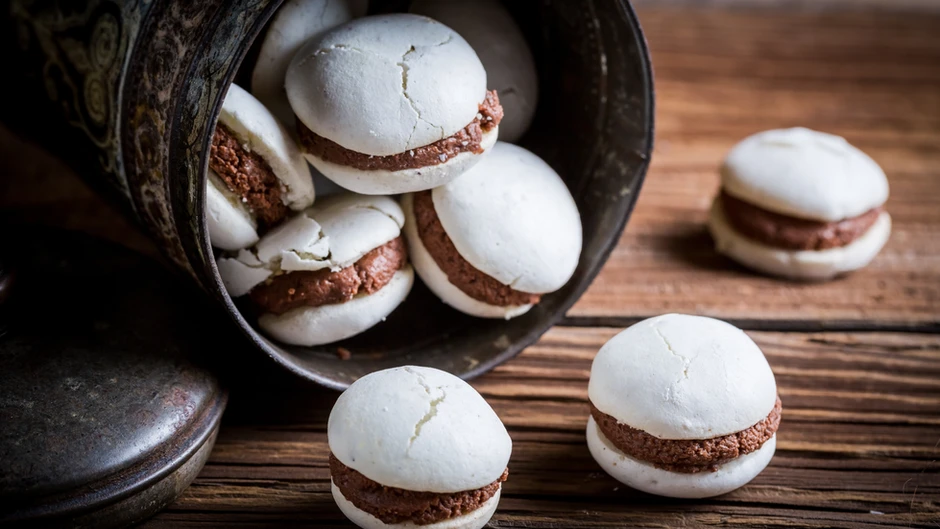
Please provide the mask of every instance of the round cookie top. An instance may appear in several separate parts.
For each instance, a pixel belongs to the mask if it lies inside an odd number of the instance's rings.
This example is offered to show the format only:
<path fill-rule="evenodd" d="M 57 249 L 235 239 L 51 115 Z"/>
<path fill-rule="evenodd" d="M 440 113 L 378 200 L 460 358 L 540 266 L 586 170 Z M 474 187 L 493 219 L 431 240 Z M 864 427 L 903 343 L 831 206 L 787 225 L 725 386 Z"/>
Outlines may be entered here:
<path fill-rule="evenodd" d="M 251 77 L 251 92 L 271 110 L 285 125 L 292 126 L 295 119 L 287 99 L 284 82 L 288 66 L 295 53 L 310 39 L 333 27 L 364 15 L 368 7 L 368 0 L 286 0 L 277 10 L 264 37 Z"/>
<path fill-rule="evenodd" d="M 263 236 L 251 250 L 240 250 L 236 258 L 222 257 L 217 262 L 220 275 L 231 296 L 238 296 L 246 294 L 277 271 L 314 271 L 328 268 L 337 271 L 353 264 L 370 251 L 398 237 L 405 222 L 404 214 L 398 202 L 388 196 L 371 196 L 344 193 L 329 196 L 319 201 L 312 207 L 286 221 Z"/>
<path fill-rule="evenodd" d="M 511 450 L 511 440 L 503 424 L 489 405 L 470 385 L 455 376 L 433 368 L 406 366 L 376 372 L 360 378 L 341 395 L 332 409 L 328 423 L 328 440 L 331 451 L 342 463 L 382 485 L 410 490 L 445 493 L 478 489 L 496 481 L 507 467 Z"/>
<path fill-rule="evenodd" d="M 706 439 L 730 434 L 749 428 L 767 416 L 775 405 L 777 394 L 774 376 L 761 350 L 743 331 L 723 321 L 699 316 L 667 314 L 642 321 L 619 333 L 601 348 L 593 362 L 589 384 L 589 398 L 596 408 L 623 423 L 662 439 Z"/>
<path fill-rule="evenodd" d="M 447 138 L 468 125 L 477 114 L 486 92 L 486 73 L 476 54 L 467 42 L 451 29 L 427 17 L 409 14 L 391 14 L 361 18 L 345 24 L 306 44 L 294 57 L 287 71 L 286 88 L 291 106 L 301 122 L 313 132 L 353 151 L 378 156 L 397 154 Z"/>
<path fill-rule="evenodd" d="M 487 73 L 488 88 L 496 90 L 505 113 L 499 127 L 499 136 L 502 141 L 514 143 L 526 132 L 533 118 L 538 102 L 538 79 L 534 59 L 524 36 L 507 9 L 497 0 L 413 0 L 409 8 L 411 12 L 428 16 L 447 25 L 463 36 L 476 52 Z"/>
<path fill-rule="evenodd" d="M 524 148 L 498 141 L 491 151 L 475 166 L 455 180 L 432 191 L 434 207 L 444 229 L 463 258 L 480 271 L 517 290 L 530 293 L 546 293 L 559 289 L 569 280 L 577 266 L 582 246 L 582 230 L 579 212 L 569 191 L 557 173 L 539 157 Z"/>
<path fill-rule="evenodd" d="M 721 171 L 723 189 L 731 195 L 769 211 L 794 217 L 829 222 L 852 218 L 884 204 L 888 197 L 889 189 L 885 173 L 875 161 L 841 137 L 804 128 L 793 128 L 764 131 L 746 138 L 733 148 L 727 156 Z"/>

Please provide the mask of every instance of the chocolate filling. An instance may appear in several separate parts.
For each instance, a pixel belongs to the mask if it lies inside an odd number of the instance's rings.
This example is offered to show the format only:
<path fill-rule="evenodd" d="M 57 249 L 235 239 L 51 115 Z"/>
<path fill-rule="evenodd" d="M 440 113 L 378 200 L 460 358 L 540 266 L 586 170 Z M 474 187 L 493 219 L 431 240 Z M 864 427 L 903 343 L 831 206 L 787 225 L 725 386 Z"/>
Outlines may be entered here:
<path fill-rule="evenodd" d="M 846 246 L 867 232 L 877 220 L 883 208 L 874 208 L 858 216 L 834 222 L 827 222 L 795 218 L 765 210 L 722 191 L 720 199 L 723 211 L 730 225 L 737 231 L 745 236 L 772 247 L 791 250 L 822 250 Z"/>
<path fill-rule="evenodd" d="M 600 411 L 591 403 L 591 413 L 602 433 L 610 442 L 625 454 L 635 459 L 649 463 L 660 469 L 683 473 L 696 473 L 706 471 L 716 471 L 721 464 L 757 450 L 774 435 L 779 426 L 782 406 L 778 396 L 772 410 L 768 416 L 756 424 L 744 430 L 724 436 L 699 440 L 671 440 L 657 438 L 646 432 L 621 423 L 611 416 Z"/>
<path fill-rule="evenodd" d="M 540 295 L 517 291 L 475 268 L 461 256 L 444 229 L 434 208 L 431 191 L 423 191 L 413 194 L 413 205 L 417 231 L 423 244 L 435 262 L 447 277 L 449 282 L 472 298 L 494 306 L 513 306 L 539 303 Z"/>
<path fill-rule="evenodd" d="M 407 262 L 407 248 L 401 236 L 370 251 L 355 263 L 338 271 L 332 271 L 328 268 L 315 271 L 294 271 L 275 276 L 251 290 L 249 294 L 251 300 L 263 313 L 282 314 L 292 309 L 304 306 L 313 307 L 350 301 L 357 294 L 371 294 L 383 288 Z"/>
<path fill-rule="evenodd" d="M 418 525 L 427 525 L 467 514 L 482 506 L 499 490 L 500 486 L 508 477 L 508 467 L 497 480 L 490 484 L 478 489 L 453 493 L 440 493 L 413 491 L 381 485 L 342 463 L 331 453 L 329 460 L 332 481 L 340 490 L 345 498 L 359 509 L 368 513 L 387 524 L 395 524 L 410 521 Z"/>
<path fill-rule="evenodd" d="M 215 172 L 231 191 L 243 199 L 249 208 L 255 215 L 262 228 L 268 228 L 282 221 L 288 213 L 288 208 L 282 201 L 279 181 L 266 161 L 258 154 L 245 149 L 229 128 L 218 122 L 214 133 L 210 150 L 209 167 Z"/>
<path fill-rule="evenodd" d="M 311 131 L 298 118 L 297 127 L 301 143 L 304 149 L 319 158 L 329 162 L 362 170 L 384 170 L 393 171 L 418 168 L 441 164 L 464 152 L 483 153 L 481 145 L 484 132 L 488 132 L 497 126 L 503 117 L 503 111 L 495 91 L 488 91 L 483 102 L 479 106 L 479 115 L 465 127 L 453 135 L 433 143 L 404 152 L 386 156 L 375 156 L 357 152 L 344 147 Z"/>

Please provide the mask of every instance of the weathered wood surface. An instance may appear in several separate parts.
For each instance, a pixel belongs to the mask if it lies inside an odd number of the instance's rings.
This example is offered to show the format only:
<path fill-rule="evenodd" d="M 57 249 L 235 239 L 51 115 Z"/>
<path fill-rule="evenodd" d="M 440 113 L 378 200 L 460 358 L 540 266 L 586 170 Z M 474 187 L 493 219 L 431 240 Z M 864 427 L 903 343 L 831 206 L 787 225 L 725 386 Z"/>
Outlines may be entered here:
<path fill-rule="evenodd" d="M 884 524 L 905 527 L 936 527 L 940 516 L 940 336 L 908 333 L 750 333 L 766 354 L 775 371 L 784 408 L 777 453 L 769 468 L 747 487 L 717 499 L 697 501 L 668 500 L 631 491 L 602 472 L 589 455 L 583 436 L 588 412 L 586 388 L 593 353 L 617 330 L 558 327 L 513 361 L 474 382 L 507 425 L 514 442 L 510 474 L 493 527 L 603 527 L 713 525 L 828 527 Z M 217 524 L 259 528 L 275 524 L 341 526 L 341 515 L 330 497 L 325 426 L 333 394 L 272 388 L 264 391 L 234 392 L 225 426 L 209 462 L 192 487 L 176 503 L 145 526 L 150 527 L 198 527 Z"/>
<path fill-rule="evenodd" d="M 751 328 L 816 329 L 900 329 L 940 330 L 940 113 L 940 14 L 899 14 L 880 12 L 793 12 L 794 0 L 771 0 L 760 5 L 779 5 L 779 9 L 734 10 L 681 6 L 691 2 L 684 0 L 662 7 L 647 1 L 639 13 L 653 54 L 657 94 L 657 141 L 651 168 L 629 226 L 601 275 L 569 314 L 577 325 L 604 324 L 622 325 L 641 317 L 672 311 L 695 312 L 730 319 Z M 754 275 L 715 254 L 704 226 L 708 205 L 718 186 L 717 168 L 728 149 L 748 134 L 769 128 L 804 125 L 843 135 L 873 156 L 888 172 L 892 191 L 888 207 L 894 219 L 894 233 L 886 249 L 869 268 L 838 281 L 822 284 L 787 283 Z M 64 167 L 0 129 L 0 206 L 5 214 L 83 230 L 153 253 L 153 246 Z M 896 5 L 888 0 L 877 0 L 885 9 Z M 733 3 L 753 5 L 755 0 L 728 0 Z"/>
<path fill-rule="evenodd" d="M 653 55 L 657 94 L 657 141 L 650 172 L 626 231 L 606 267 L 569 315 L 620 324 L 626 318 L 675 311 L 691 311 L 730 319 L 761 320 L 752 326 L 772 327 L 775 320 L 789 329 L 900 327 L 937 327 L 940 311 L 940 25 L 940 16 L 850 13 L 805 13 L 658 8 L 654 6 L 639 12 Z M 838 281 L 822 284 L 787 283 L 754 275 L 715 254 L 703 223 L 718 185 L 717 169 L 727 151 L 740 139 L 759 130 L 800 125 L 844 135 L 882 165 L 890 178 L 891 194 L 887 207 L 895 222 L 891 241 L 869 268 Z"/>
<path fill-rule="evenodd" d="M 651 171 L 628 229 L 595 285 L 570 313 L 568 321 L 517 358 L 474 382 L 508 425 L 515 443 L 510 478 L 493 527 L 665 527 L 711 525 L 782 527 L 940 527 L 940 145 L 940 16 L 925 14 L 893 14 L 893 0 L 865 0 L 883 8 L 879 14 L 846 13 L 801 0 L 762 0 L 760 9 L 724 10 L 711 5 L 751 3 L 755 0 L 644 1 L 640 12 L 654 56 L 658 93 L 657 146 Z M 769 329 L 787 332 L 750 332 L 768 355 L 785 405 L 777 455 L 768 469 L 747 487 L 721 498 L 699 501 L 666 500 L 628 490 L 604 474 L 588 455 L 582 434 L 587 415 L 586 385 L 592 354 L 619 328 L 638 318 L 669 311 L 700 313 L 731 319 L 750 329 Z M 717 187 L 716 169 L 728 148 L 747 134 L 770 127 L 804 125 L 845 135 L 886 167 L 893 188 L 889 209 L 896 223 L 891 243 L 870 268 L 839 281 L 811 286 L 753 276 L 713 253 L 703 225 L 709 201 Z M 236 385 L 215 452 L 195 484 L 171 507 L 144 525 L 148 527 L 199 527 L 346 526 L 329 496 L 324 423 L 335 395 L 284 378 L 274 382 L 243 380 Z M 2 215 L 84 230 L 153 253 L 153 246 L 61 166 L 0 130 L 0 206 Z M 905 0 L 905 8 L 934 7 L 932 0 Z M 811 14 L 791 11 L 798 2 L 815 9 Z"/>

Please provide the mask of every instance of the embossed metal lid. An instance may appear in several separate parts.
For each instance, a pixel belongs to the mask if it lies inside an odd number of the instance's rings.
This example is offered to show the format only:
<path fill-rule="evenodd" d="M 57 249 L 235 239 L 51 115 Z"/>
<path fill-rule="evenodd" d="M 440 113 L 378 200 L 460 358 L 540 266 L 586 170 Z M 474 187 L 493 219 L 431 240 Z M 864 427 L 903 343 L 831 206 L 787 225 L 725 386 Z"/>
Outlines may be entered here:
<path fill-rule="evenodd" d="M 143 519 L 172 501 L 196 477 L 211 449 L 227 396 L 210 370 L 203 352 L 218 346 L 217 336 L 200 313 L 206 308 L 156 263 L 122 248 L 69 232 L 9 229 L 4 233 L 18 233 L 12 246 L 5 241 L 0 276 L 0 425 L 0 523 L 79 526 L 119 526 Z"/>

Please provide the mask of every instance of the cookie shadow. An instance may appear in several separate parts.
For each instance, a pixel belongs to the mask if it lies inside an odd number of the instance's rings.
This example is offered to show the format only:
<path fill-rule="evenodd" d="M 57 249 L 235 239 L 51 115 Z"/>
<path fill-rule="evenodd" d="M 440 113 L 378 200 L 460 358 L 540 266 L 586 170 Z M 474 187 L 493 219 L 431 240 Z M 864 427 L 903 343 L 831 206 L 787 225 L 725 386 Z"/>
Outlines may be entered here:
<path fill-rule="evenodd" d="M 719 271 L 734 271 L 744 273 L 750 273 L 747 269 L 717 252 L 714 247 L 714 241 L 704 224 L 698 224 L 689 226 L 684 230 L 664 239 L 662 250 L 672 260 L 686 264 L 702 270 Z"/>

